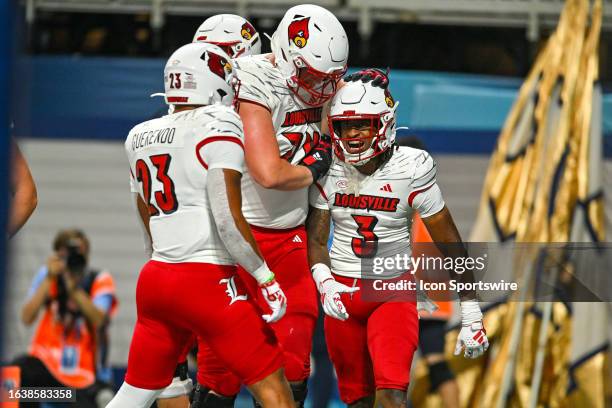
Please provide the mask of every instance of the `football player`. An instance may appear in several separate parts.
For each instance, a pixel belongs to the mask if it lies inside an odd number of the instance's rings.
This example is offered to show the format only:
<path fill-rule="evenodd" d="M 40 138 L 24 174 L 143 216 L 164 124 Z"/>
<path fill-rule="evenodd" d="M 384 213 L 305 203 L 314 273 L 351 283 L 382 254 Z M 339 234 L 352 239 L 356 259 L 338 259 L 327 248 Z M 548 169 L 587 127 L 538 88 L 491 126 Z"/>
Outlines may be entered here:
<path fill-rule="evenodd" d="M 140 217 L 151 239 L 152 257 L 141 270 L 136 292 L 137 320 L 131 344 L 125 381 L 108 407 L 148 407 L 171 381 L 182 349 L 194 333 L 203 338 L 222 362 L 247 385 L 252 393 L 266 407 L 293 407 L 290 389 L 282 371 L 282 355 L 272 330 L 266 323 L 277 322 L 286 310 L 286 298 L 264 260 L 241 211 L 241 174 L 243 170 L 243 132 L 241 120 L 231 106 L 234 99 L 234 71 L 228 55 L 215 45 L 195 43 L 184 46 L 172 54 L 165 67 L 164 75 L 166 103 L 175 105 L 175 113 L 139 124 L 130 131 L 125 144 L 131 171 L 132 191 L 138 194 L 137 202 Z M 240 277 L 236 274 L 236 263 L 241 264 L 259 288 L 271 312 L 262 316 L 247 296 Z"/>
<path fill-rule="evenodd" d="M 413 212 L 418 211 L 434 242 L 462 243 L 436 181 L 436 165 L 430 155 L 421 150 L 395 145 L 397 103 L 388 90 L 388 80 L 383 72 L 369 71 L 345 78 L 345 83 L 332 100 L 329 117 L 329 127 L 336 159 L 325 176 L 311 188 L 310 202 L 311 208 L 307 223 L 309 261 L 325 313 L 325 334 L 330 357 L 336 369 L 341 399 L 351 407 L 405 407 L 412 357 L 418 343 L 418 318 L 416 301 L 389 301 L 364 298 L 364 288 L 372 285 L 373 280 L 362 279 L 373 271 L 362 271 L 362 260 L 376 255 L 381 245 L 401 246 L 410 254 L 410 229 Z M 466 294 L 462 294 L 462 327 L 458 344 L 465 349 L 465 356 L 476 358 L 488 347 L 478 303 Z M 329 253 L 327 247 L 331 220 L 334 227 L 333 243 Z"/>
<path fill-rule="evenodd" d="M 239 112 L 245 130 L 245 160 L 248 172 L 243 177 L 243 210 L 266 261 L 274 271 L 288 298 L 287 316 L 272 326 L 283 350 L 285 371 L 298 406 L 303 406 L 307 392 L 306 384 L 310 371 L 310 354 L 313 334 L 318 312 L 316 288 L 310 276 L 307 255 L 305 221 L 308 210 L 308 187 L 325 174 L 331 162 L 331 149 L 321 133 L 320 126 L 324 104 L 335 94 L 339 82 L 346 70 L 348 54 L 348 40 L 342 25 L 332 13 L 321 7 L 313 5 L 299 5 L 287 10 L 271 40 L 272 54 L 242 57 L 235 60 L 236 74 L 240 81 L 239 100 Z M 240 387 L 240 380 L 229 374 L 208 349 L 202 348 L 198 355 L 198 384 L 213 390 L 215 394 L 228 397 L 224 406 L 231 407 Z M 249 292 L 258 297 L 262 309 L 267 307 L 251 284 Z"/>
<path fill-rule="evenodd" d="M 193 37 L 193 42 L 207 43 L 216 45 L 223 49 L 232 59 L 242 56 L 255 55 L 261 53 L 261 43 L 258 32 L 249 21 L 237 15 L 227 14 L 219 14 L 208 18 L 200 25 Z M 196 341 L 191 340 L 186 346 L 177 365 L 172 383 L 159 395 L 157 403 L 158 408 L 183 408 L 189 406 L 189 396 L 192 390 L 192 382 L 188 375 L 187 355 Z M 200 387 L 196 391 L 198 400 L 202 401 L 200 405 L 206 406 L 205 402 L 211 405 L 215 399 L 225 400 L 223 397 L 211 394 L 207 396 L 207 391 Z M 199 349 L 207 348 L 204 344 L 200 344 Z"/>

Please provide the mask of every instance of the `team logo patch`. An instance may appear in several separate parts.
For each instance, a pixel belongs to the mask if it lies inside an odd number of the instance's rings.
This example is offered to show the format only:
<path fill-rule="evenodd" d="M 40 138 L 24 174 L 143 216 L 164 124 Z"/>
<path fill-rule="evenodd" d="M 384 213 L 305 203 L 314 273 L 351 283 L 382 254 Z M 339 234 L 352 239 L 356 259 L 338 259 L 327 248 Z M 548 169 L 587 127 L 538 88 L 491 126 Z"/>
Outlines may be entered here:
<path fill-rule="evenodd" d="M 242 25 L 241 30 L 241 35 L 244 39 L 249 40 L 256 34 L 256 31 L 254 27 L 247 21 Z"/>
<path fill-rule="evenodd" d="M 395 104 L 395 102 L 391 94 L 388 89 L 385 89 L 384 91 L 385 97 L 385 101 L 388 107 L 392 108 Z"/>
<path fill-rule="evenodd" d="M 296 20 L 291 23 L 288 28 L 288 34 L 289 42 L 295 44 L 299 48 L 303 48 L 308 43 L 309 33 L 308 24 L 311 17 L 307 17 L 300 20 Z"/>
<path fill-rule="evenodd" d="M 244 301 L 248 300 L 248 296 L 245 294 L 239 294 L 237 284 L 236 286 L 235 276 L 231 276 L 233 277 L 221 279 L 219 282 L 220 285 L 226 285 L 225 292 L 230 299 L 230 306 L 237 301 Z"/>
<path fill-rule="evenodd" d="M 201 58 L 207 61 L 208 66 L 210 70 L 224 80 L 226 80 L 226 76 L 232 73 L 232 67 L 229 61 L 225 58 L 217 54 L 210 52 L 205 52 Z M 206 55 L 209 57 L 206 60 Z"/>

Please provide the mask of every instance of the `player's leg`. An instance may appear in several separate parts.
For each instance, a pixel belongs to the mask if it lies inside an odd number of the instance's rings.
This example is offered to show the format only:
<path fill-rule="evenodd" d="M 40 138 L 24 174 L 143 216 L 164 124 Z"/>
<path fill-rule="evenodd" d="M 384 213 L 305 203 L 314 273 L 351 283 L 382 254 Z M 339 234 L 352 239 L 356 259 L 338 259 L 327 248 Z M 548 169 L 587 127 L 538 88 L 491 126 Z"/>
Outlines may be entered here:
<path fill-rule="evenodd" d="M 186 355 L 182 355 L 179 361 L 183 361 L 177 365 L 171 384 L 164 389 L 162 393 L 158 396 L 157 403 L 157 408 L 188 408 L 190 404 L 189 396 L 193 388 L 192 380 L 188 377 L 188 367 L 186 359 Z"/>
<path fill-rule="evenodd" d="M 203 319 L 200 313 L 194 313 L 187 319 L 198 335 L 219 360 L 223 367 L 234 373 L 244 384 L 258 391 L 264 406 L 293 407 L 290 389 L 281 375 L 274 374 L 282 368 L 282 356 L 280 348 L 271 328 L 264 322 L 254 304 L 246 299 L 242 283 L 238 276 L 230 274 L 224 277 L 218 276 L 216 280 L 233 278 L 236 293 L 227 295 L 225 285 L 207 289 L 207 312 L 211 319 Z M 267 392 L 260 392 L 264 387 Z"/>
<path fill-rule="evenodd" d="M 285 376 L 282 367 L 263 379 L 252 384 L 247 387 L 255 399 L 256 404 L 265 408 L 270 407 L 296 407 L 291 392 L 288 393 L 289 385 Z"/>
<path fill-rule="evenodd" d="M 444 356 L 445 334 L 446 321 L 437 319 L 419 319 L 419 345 L 420 351 L 428 367 L 431 386 L 431 392 L 438 392 L 445 408 L 458 408 L 460 403 L 459 396 L 459 390 L 453 374 L 448 365 Z"/>
<path fill-rule="evenodd" d="M 387 408 L 404 408 L 406 404 L 411 365 L 413 356 L 418 344 L 418 316 L 415 303 L 411 302 L 388 302 L 381 305 L 373 311 L 368 320 L 367 330 L 368 346 L 373 365 L 376 388 L 376 406 Z"/>
<path fill-rule="evenodd" d="M 175 275 L 176 267 L 173 265 L 150 261 L 143 267 L 138 280 L 136 292 L 137 318 L 128 358 L 128 368 L 124 384 L 108 406 L 112 408 L 119 407 L 149 407 L 162 390 L 171 382 L 181 351 L 191 335 L 187 329 L 177 324 L 188 309 L 175 306 L 175 297 L 180 291 L 182 283 Z M 161 282 L 164 290 L 159 290 Z"/>
<path fill-rule="evenodd" d="M 334 366 L 337 375 L 340 399 L 350 407 L 363 408 L 372 408 L 374 399 L 375 387 L 372 364 L 368 350 L 367 341 L 367 322 L 357 317 L 351 307 L 351 302 L 343 296 L 343 302 L 350 316 L 345 322 L 326 316 L 324 324 L 325 336 L 330 358 Z"/>
<path fill-rule="evenodd" d="M 198 354 L 197 359 L 198 363 L 197 382 L 196 389 L 193 400 L 192 408 L 229 408 L 233 407 L 237 395 L 240 390 L 241 384 L 241 380 L 223 364 L 206 343 L 199 336 L 198 341 Z"/>
<path fill-rule="evenodd" d="M 307 396 L 307 383 L 310 373 L 310 357 L 314 332 L 318 315 L 318 293 L 311 275 L 307 255 L 307 238 L 305 228 L 301 227 L 277 233 L 259 235 L 258 231 L 254 232 L 259 242 L 267 242 L 261 244 L 263 253 L 288 299 L 286 315 L 272 326 L 283 351 L 285 374 L 290 384 L 296 405 L 302 407 Z M 259 304 L 265 306 L 260 299 Z"/>
<path fill-rule="evenodd" d="M 174 376 L 170 385 L 158 396 L 157 405 L 158 408 L 180 408 L 189 407 L 190 402 L 189 398 L 193 388 L 193 384 L 188 372 L 187 356 L 195 344 L 195 335 L 193 335 L 184 346 L 179 358 L 179 362 L 175 369 Z"/>

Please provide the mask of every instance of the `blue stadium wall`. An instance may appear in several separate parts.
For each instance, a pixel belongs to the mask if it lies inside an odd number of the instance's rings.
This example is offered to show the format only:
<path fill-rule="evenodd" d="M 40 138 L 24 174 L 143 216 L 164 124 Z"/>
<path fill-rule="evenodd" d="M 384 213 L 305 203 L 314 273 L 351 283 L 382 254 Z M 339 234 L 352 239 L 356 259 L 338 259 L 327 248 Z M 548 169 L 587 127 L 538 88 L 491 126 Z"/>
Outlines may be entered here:
<path fill-rule="evenodd" d="M 163 98 L 150 98 L 151 93 L 163 91 L 162 73 L 165 61 L 158 59 L 143 59 L 76 57 L 23 57 L 17 61 L 16 79 L 18 94 L 13 97 L 13 125 L 16 136 L 42 138 L 123 139 L 133 125 L 164 110 Z M 400 135 L 415 134 L 426 138 L 429 150 L 440 153 L 488 153 L 492 151 L 497 137 L 521 83 L 521 79 L 483 76 L 437 73 L 396 71 L 391 74 L 393 95 L 399 102 L 399 126 L 410 127 L 400 131 Z M 612 92 L 604 96 L 604 124 L 606 157 L 612 156 Z"/>

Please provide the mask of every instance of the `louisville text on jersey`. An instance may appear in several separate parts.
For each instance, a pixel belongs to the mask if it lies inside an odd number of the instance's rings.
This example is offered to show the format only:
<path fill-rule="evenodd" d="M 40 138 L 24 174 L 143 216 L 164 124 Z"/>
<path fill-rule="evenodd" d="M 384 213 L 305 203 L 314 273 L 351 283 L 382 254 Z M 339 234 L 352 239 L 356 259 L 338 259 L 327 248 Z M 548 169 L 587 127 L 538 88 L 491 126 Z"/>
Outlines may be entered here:
<path fill-rule="evenodd" d="M 400 199 L 395 198 L 367 195 L 362 195 L 356 196 L 353 194 L 335 193 L 334 206 L 346 208 L 359 209 L 367 209 L 368 211 L 372 211 L 395 212 Z"/>
<path fill-rule="evenodd" d="M 135 133 L 132 138 L 132 152 L 142 148 L 145 148 L 151 145 L 168 144 L 172 144 L 174 140 L 176 128 L 163 128 L 149 131 L 139 132 L 141 133 Z"/>
<path fill-rule="evenodd" d="M 317 124 L 321 122 L 322 108 L 318 107 L 319 108 L 312 108 L 295 111 L 291 112 L 287 112 L 283 123 L 280 127 L 287 127 L 296 126 L 313 123 L 317 123 Z"/>

